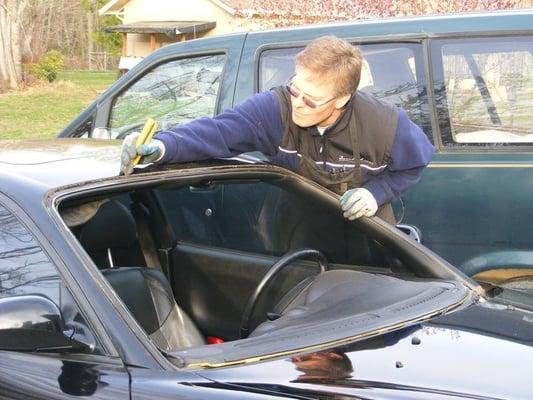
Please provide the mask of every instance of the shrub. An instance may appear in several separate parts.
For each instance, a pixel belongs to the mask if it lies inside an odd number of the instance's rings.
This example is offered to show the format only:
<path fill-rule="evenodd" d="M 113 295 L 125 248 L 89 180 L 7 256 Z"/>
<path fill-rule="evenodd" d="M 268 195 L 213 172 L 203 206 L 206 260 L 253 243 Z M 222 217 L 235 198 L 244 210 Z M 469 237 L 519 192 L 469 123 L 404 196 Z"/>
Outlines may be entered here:
<path fill-rule="evenodd" d="M 51 50 L 46 53 L 46 55 L 40 59 L 38 63 L 34 65 L 31 69 L 31 73 L 39 79 L 44 80 L 50 82 L 54 81 L 57 77 L 58 73 L 63 69 L 64 65 L 64 59 L 63 55 L 59 52 L 55 50 Z"/>

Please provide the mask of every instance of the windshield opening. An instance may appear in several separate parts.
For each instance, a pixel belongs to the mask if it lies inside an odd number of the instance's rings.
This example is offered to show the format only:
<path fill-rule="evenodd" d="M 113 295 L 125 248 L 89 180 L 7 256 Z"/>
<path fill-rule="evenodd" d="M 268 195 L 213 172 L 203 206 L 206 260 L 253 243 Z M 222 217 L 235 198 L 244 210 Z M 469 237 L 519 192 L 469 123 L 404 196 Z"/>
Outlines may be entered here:
<path fill-rule="evenodd" d="M 234 177 L 212 181 L 193 179 L 140 186 L 119 192 L 116 187 L 99 195 L 92 189 L 84 203 L 82 195 L 61 203 L 59 209 L 64 221 L 131 314 L 157 347 L 191 366 L 214 366 L 321 346 L 365 337 L 379 330 L 403 327 L 455 307 L 465 300 L 470 292 L 460 281 L 437 279 L 443 272 L 422 271 L 409 253 L 389 245 L 369 225 L 346 220 L 337 208 L 335 199 L 294 179 L 265 179 L 259 174 L 252 179 L 249 172 L 245 179 Z"/>

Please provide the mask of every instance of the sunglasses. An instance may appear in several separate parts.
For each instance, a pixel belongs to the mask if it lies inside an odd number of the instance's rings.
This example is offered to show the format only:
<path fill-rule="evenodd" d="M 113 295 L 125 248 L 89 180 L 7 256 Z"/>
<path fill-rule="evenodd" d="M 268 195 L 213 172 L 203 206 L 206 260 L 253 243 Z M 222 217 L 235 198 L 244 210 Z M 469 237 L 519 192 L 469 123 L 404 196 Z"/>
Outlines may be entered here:
<path fill-rule="evenodd" d="M 291 78 L 286 84 L 285 86 L 287 90 L 292 97 L 297 98 L 301 97 L 303 103 L 310 108 L 314 109 L 324 105 L 330 102 L 336 98 L 336 96 L 328 100 L 319 102 L 310 99 L 303 94 L 303 92 L 294 87 L 293 78 Z"/>

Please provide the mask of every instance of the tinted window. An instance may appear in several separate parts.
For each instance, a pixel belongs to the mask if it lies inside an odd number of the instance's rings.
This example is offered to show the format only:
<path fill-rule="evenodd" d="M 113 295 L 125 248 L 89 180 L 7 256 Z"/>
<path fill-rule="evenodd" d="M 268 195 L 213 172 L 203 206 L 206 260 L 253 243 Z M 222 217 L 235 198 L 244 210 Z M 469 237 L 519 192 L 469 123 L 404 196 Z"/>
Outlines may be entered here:
<path fill-rule="evenodd" d="M 300 193 L 294 193 L 273 183 L 263 182 L 254 183 L 220 184 L 198 187 L 191 186 L 168 190 L 159 190 L 158 195 L 163 205 L 164 209 L 179 240 L 205 245 L 249 252 L 280 256 L 291 250 L 307 247 L 318 249 L 325 253 L 330 262 L 349 264 L 383 266 L 379 258 L 376 244 L 356 230 L 353 225 L 346 221 L 338 210 L 332 210 Z"/>
<path fill-rule="evenodd" d="M 51 300 L 61 309 L 65 330 L 70 330 L 74 338 L 90 345 L 94 354 L 103 354 L 101 345 L 93 334 L 70 291 L 64 285 L 55 266 L 48 257 L 30 232 L 12 212 L 0 204 L 0 297 L 7 297 L 34 294 L 46 296 Z M 2 318 L 2 310 L 0 310 L 0 321 Z"/>
<path fill-rule="evenodd" d="M 41 294 L 45 295 L 60 306 L 60 279 L 55 268 L 30 233 L 9 210 L 0 205 L 0 297 L 29 294 Z"/>
<path fill-rule="evenodd" d="M 271 88 L 285 84 L 294 74 L 294 60 L 297 53 L 301 51 L 304 47 L 296 47 L 298 48 L 276 49 L 263 51 L 260 56 L 259 63 L 259 91 L 269 90 Z"/>
<path fill-rule="evenodd" d="M 210 116 L 214 115 L 218 90 L 225 58 L 225 55 L 212 55 L 171 61 L 155 68 L 147 73 L 119 96 L 115 99 L 111 113 L 110 125 L 112 137 L 122 137 L 142 127 L 148 118 L 154 118 L 157 122 L 160 130 L 178 124 L 187 122 L 202 116 Z"/>
<path fill-rule="evenodd" d="M 488 144 L 533 143 L 533 118 L 530 113 L 533 102 L 533 37 L 507 37 L 506 38 L 450 39 L 435 41 L 432 46 L 435 75 L 435 91 L 437 96 L 439 120 L 444 144 L 479 145 Z"/>
<path fill-rule="evenodd" d="M 427 99 L 426 81 L 423 64 L 422 47 L 420 43 L 391 43 L 389 44 L 363 44 L 359 46 L 364 56 L 359 89 L 372 94 L 378 98 L 404 108 L 412 120 L 420 126 L 431 139 L 431 129 Z M 294 57 L 303 47 L 298 48 L 266 50 L 261 54 L 259 62 L 259 90 L 267 90 L 276 86 L 283 85 L 294 73 Z"/>

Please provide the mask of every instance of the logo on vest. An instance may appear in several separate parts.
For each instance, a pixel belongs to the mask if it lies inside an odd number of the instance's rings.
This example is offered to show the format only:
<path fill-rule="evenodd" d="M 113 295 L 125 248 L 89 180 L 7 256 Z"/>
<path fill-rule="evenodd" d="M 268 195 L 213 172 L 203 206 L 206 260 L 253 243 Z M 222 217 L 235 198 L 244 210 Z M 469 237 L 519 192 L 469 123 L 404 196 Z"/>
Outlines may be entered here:
<path fill-rule="evenodd" d="M 344 156 L 346 155 L 341 155 L 340 157 L 339 155 L 338 161 L 341 162 L 352 162 L 354 161 L 354 157 Z"/>

